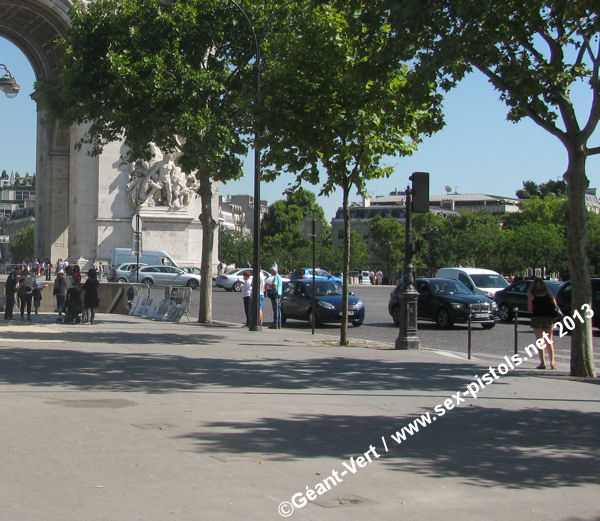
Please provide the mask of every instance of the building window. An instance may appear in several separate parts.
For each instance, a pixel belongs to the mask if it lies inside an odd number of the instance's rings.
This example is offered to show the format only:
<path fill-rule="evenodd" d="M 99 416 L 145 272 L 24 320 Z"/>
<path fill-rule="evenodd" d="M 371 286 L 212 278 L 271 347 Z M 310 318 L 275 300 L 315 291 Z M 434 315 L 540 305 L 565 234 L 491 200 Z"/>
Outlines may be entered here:
<path fill-rule="evenodd" d="M 341 227 L 338 231 L 338 237 L 339 239 L 343 239 L 344 237 L 344 231 Z"/>

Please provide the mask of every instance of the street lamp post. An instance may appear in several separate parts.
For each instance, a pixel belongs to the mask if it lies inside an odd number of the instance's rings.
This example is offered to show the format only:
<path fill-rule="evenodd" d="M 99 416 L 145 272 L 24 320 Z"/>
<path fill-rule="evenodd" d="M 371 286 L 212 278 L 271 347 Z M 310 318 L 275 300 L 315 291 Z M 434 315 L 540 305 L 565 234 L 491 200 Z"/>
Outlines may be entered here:
<path fill-rule="evenodd" d="M 14 98 L 20 91 L 20 87 L 14 78 L 9 70 L 4 64 L 0 64 L 0 89 L 4 92 L 6 96 L 10 98 Z"/>
<path fill-rule="evenodd" d="M 290 0 L 271 13 L 266 23 L 258 34 L 249 16 L 242 6 L 235 0 L 228 0 L 234 4 L 244 17 L 251 31 L 255 46 L 255 101 L 254 124 L 254 202 L 253 259 L 252 310 L 249 329 L 254 332 L 262 330 L 259 319 L 260 280 L 261 276 L 260 241 L 261 208 L 260 203 L 260 186 L 261 166 L 260 162 L 261 148 L 260 142 L 262 133 L 258 116 L 261 110 L 260 103 L 262 64 L 262 44 L 265 33 L 269 28 L 275 16 L 295 0 Z"/>

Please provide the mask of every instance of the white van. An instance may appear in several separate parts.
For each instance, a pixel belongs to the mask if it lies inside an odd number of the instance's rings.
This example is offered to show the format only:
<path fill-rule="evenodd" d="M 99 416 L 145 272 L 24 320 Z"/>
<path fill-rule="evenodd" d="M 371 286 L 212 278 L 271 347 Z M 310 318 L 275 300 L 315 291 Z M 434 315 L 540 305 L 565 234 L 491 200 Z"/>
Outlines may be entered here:
<path fill-rule="evenodd" d="M 449 267 L 451 268 L 440 268 L 436 274 L 436 278 L 445 278 L 458 280 L 475 293 L 484 295 L 490 298 L 494 298 L 495 293 L 503 289 L 509 285 L 507 281 L 498 273 L 492 270 L 477 268 Z"/>
<path fill-rule="evenodd" d="M 177 263 L 173 260 L 169 254 L 163 251 L 157 250 L 144 250 L 140 256 L 139 262 L 148 265 L 168 265 L 177 267 Z M 117 266 L 122 263 L 129 262 L 137 262 L 137 256 L 132 254 L 132 250 L 129 248 L 115 248 L 112 253 L 111 266 Z"/>

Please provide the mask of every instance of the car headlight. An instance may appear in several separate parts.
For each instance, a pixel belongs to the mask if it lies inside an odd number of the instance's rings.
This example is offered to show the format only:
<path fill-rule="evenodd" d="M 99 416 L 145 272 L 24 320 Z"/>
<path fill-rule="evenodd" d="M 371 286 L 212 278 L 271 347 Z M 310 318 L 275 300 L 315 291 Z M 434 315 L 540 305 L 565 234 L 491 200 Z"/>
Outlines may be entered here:
<path fill-rule="evenodd" d="M 458 303 L 450 303 L 450 305 L 453 309 L 462 310 L 466 310 L 466 306 L 464 304 Z"/>
<path fill-rule="evenodd" d="M 493 310 L 497 310 L 498 308 L 498 306 L 496 302 L 492 302 L 491 305 L 491 309 Z"/>
<path fill-rule="evenodd" d="M 324 301 L 318 301 L 317 304 L 321 307 L 325 309 L 329 309 L 330 310 L 335 309 L 335 306 L 328 302 Z"/>

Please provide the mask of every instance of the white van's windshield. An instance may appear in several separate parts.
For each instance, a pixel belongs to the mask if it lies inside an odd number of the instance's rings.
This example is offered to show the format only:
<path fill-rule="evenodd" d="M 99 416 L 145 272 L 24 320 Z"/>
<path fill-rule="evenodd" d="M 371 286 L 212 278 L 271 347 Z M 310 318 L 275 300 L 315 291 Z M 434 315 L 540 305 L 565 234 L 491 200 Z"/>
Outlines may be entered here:
<path fill-rule="evenodd" d="M 470 274 L 470 276 L 477 288 L 504 288 L 508 286 L 508 284 L 504 278 L 499 275 L 487 274 Z"/>

